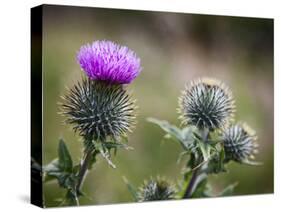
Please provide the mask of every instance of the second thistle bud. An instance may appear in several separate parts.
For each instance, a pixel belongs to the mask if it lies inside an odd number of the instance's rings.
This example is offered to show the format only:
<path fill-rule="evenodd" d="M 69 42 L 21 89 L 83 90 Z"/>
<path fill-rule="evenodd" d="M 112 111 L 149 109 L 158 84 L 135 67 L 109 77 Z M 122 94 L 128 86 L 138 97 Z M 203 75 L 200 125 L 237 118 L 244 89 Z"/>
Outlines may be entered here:
<path fill-rule="evenodd" d="M 225 126 L 232 118 L 234 114 L 234 101 L 231 93 L 224 84 L 216 80 L 204 78 L 192 82 L 186 86 L 186 88 L 179 99 L 179 106 L 180 118 L 184 124 L 188 124 L 196 126 L 200 129 L 206 128 L 212 130 Z"/>
<path fill-rule="evenodd" d="M 246 124 L 242 124 L 238 124 L 227 129 L 223 132 L 223 136 L 222 137 L 225 153 L 225 158 L 226 162 L 230 161 L 231 160 L 242 163 L 247 161 L 250 159 L 254 159 L 254 156 L 257 152 L 257 148 L 258 146 L 256 142 L 255 142 L 257 138 L 254 131 Z"/>

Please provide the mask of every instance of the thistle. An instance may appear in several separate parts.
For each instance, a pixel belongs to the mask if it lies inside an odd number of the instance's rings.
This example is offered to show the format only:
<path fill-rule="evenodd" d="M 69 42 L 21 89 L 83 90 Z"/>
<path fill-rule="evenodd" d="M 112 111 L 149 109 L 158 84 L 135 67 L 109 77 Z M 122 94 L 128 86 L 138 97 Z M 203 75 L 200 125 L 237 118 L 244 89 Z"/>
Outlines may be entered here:
<path fill-rule="evenodd" d="M 109 85 L 101 81 L 93 81 L 89 79 L 84 79 L 81 83 L 77 83 L 73 88 L 69 90 L 68 94 L 63 97 L 64 101 L 62 108 L 63 113 L 66 117 L 66 123 L 72 124 L 74 131 L 78 131 L 80 135 L 87 138 L 91 138 L 95 141 L 99 140 L 105 142 L 107 137 L 116 140 L 123 136 L 135 126 L 135 101 L 131 100 L 130 96 L 122 86 L 117 84 Z"/>
<path fill-rule="evenodd" d="M 231 184 L 218 194 L 212 193 L 211 185 L 208 182 L 208 175 L 221 173 L 227 171 L 226 163 L 232 160 L 241 163 L 246 163 L 250 165 L 256 165 L 261 164 L 251 160 L 257 152 L 256 136 L 254 131 L 245 124 L 230 125 L 233 119 L 235 109 L 234 100 L 230 91 L 223 83 L 216 80 L 203 78 L 192 82 L 188 84 L 179 99 L 179 108 L 180 118 L 184 127 L 180 128 L 164 120 L 158 120 L 152 117 L 146 120 L 157 125 L 166 132 L 165 138 L 170 138 L 178 142 L 184 151 L 179 155 L 179 161 L 187 155 L 188 159 L 183 170 L 183 179 L 181 184 L 181 188 L 175 198 L 190 198 L 220 196 L 229 195 L 238 183 Z M 151 191 L 154 184 L 146 184 L 147 191 Z M 149 194 L 154 192 L 146 192 Z"/>
<path fill-rule="evenodd" d="M 257 149 L 258 145 L 256 142 L 257 137 L 254 131 L 245 123 L 241 124 L 239 124 L 232 126 L 224 131 L 222 137 L 225 154 L 225 161 L 227 162 L 231 160 L 241 163 L 245 162 L 245 163 L 249 162 L 249 159 L 254 159 L 254 155 L 259 151 Z"/>
<path fill-rule="evenodd" d="M 87 44 L 81 47 L 77 55 L 77 60 L 88 79 L 85 79 L 73 86 L 65 96 L 63 96 L 62 112 L 66 117 L 66 122 L 72 124 L 74 131 L 78 131 L 80 135 L 89 140 L 105 142 L 107 138 L 113 139 L 115 141 L 122 137 L 126 137 L 127 133 L 131 131 L 135 124 L 135 102 L 126 91 L 122 84 L 128 84 L 141 72 L 140 60 L 133 51 L 126 47 L 122 46 L 110 41 L 96 41 L 91 44 Z"/>
<path fill-rule="evenodd" d="M 82 195 L 81 188 L 86 175 L 88 171 L 96 161 L 96 155 L 100 154 L 105 158 L 109 165 L 115 168 L 115 166 L 110 159 L 110 150 L 120 148 L 128 149 L 128 146 L 122 143 L 122 138 L 127 137 L 127 133 L 132 131 L 135 124 L 135 111 L 136 107 L 135 102 L 127 92 L 123 84 L 129 84 L 137 77 L 141 70 L 140 64 L 140 60 L 132 50 L 125 46 L 121 46 L 111 41 L 96 41 L 91 44 L 87 44 L 81 47 L 77 55 L 77 60 L 87 77 L 76 83 L 66 94 L 62 96 L 61 111 L 65 118 L 65 122 L 71 125 L 74 131 L 79 133 L 82 137 L 84 141 L 84 154 L 79 165 L 73 166 L 72 159 L 64 142 L 61 140 L 58 151 L 59 155 L 59 160 L 55 160 L 46 166 L 45 173 L 46 178 L 49 176 L 57 178 L 59 185 L 67 190 L 66 198 L 72 202 L 79 204 L 78 196 Z"/>
<path fill-rule="evenodd" d="M 176 192 L 175 187 L 175 186 L 170 183 L 170 182 L 163 178 L 157 177 L 156 179 L 152 179 L 152 177 L 149 181 L 145 181 L 144 183 L 139 189 L 138 194 L 137 192 L 138 201 L 142 202 L 147 201 L 164 200 L 168 200 L 173 199 Z"/>
<path fill-rule="evenodd" d="M 192 82 L 186 86 L 185 90 L 182 92 L 182 96 L 179 99 L 179 108 L 180 118 L 184 125 L 193 125 L 201 129 L 206 128 L 210 130 L 214 130 L 226 126 L 230 122 L 234 115 L 234 101 L 231 93 L 226 86 L 222 83 L 218 81 L 213 79 L 204 78 Z"/>

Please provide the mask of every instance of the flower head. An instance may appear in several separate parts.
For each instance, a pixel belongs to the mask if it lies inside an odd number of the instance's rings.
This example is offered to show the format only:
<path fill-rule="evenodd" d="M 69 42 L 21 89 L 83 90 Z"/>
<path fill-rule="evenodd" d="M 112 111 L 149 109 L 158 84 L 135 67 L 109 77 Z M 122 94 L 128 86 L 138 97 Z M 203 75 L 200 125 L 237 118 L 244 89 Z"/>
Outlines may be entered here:
<path fill-rule="evenodd" d="M 138 200 L 141 202 L 145 201 L 162 200 L 168 200 L 173 199 L 174 196 L 176 192 L 175 188 L 170 182 L 163 178 L 158 177 L 155 179 L 150 179 L 149 181 L 145 181 L 143 185 L 140 188 L 138 194 Z"/>
<path fill-rule="evenodd" d="M 194 125 L 201 129 L 206 128 L 213 130 L 224 126 L 233 118 L 234 114 L 234 101 L 230 92 L 223 83 L 213 79 L 204 78 L 196 81 L 192 81 L 191 83 L 187 85 L 185 90 L 183 91 L 182 95 L 179 99 L 179 106 L 180 118 L 184 124 Z"/>
<path fill-rule="evenodd" d="M 81 47 L 79 53 L 78 51 L 77 59 L 81 67 L 90 79 L 95 80 L 106 81 L 113 84 L 128 84 L 137 77 L 141 70 L 140 60 L 132 50 L 125 46 L 121 46 L 113 42 L 109 41 L 96 41 L 91 44 L 87 44 Z"/>
<path fill-rule="evenodd" d="M 93 81 L 89 79 L 85 79 L 80 83 L 76 84 L 73 88 L 69 90 L 68 94 L 62 97 L 64 101 L 62 105 L 62 112 L 66 117 L 66 122 L 72 124 L 75 131 L 78 131 L 82 136 L 89 137 L 89 136 L 96 140 L 104 141 L 108 137 L 117 138 L 126 135 L 127 132 L 131 130 L 135 123 L 135 102 L 131 100 L 130 95 L 123 89 L 122 85 L 109 85 L 103 82 L 97 81 Z"/>
<path fill-rule="evenodd" d="M 243 162 L 249 161 L 249 159 L 254 159 L 254 155 L 258 152 L 257 148 L 258 146 L 256 142 L 255 142 L 257 138 L 255 133 L 247 124 L 243 123 L 242 124 L 238 124 L 231 127 L 227 129 L 223 132 L 222 138 L 224 146 L 226 162 L 231 160 L 242 163 Z"/>

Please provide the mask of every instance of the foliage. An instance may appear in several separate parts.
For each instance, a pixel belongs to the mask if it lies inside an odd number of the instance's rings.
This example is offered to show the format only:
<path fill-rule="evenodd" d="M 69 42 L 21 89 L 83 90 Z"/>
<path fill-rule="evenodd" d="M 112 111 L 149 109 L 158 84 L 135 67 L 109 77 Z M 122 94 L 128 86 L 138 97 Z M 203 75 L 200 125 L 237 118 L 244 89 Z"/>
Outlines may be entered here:
<path fill-rule="evenodd" d="M 78 180 L 77 176 L 79 168 L 80 168 L 79 165 L 75 166 L 73 166 L 73 164 L 71 156 L 65 143 L 62 139 L 60 139 L 58 149 L 58 158 L 54 159 L 51 163 L 47 164 L 43 169 L 44 173 L 44 181 L 47 182 L 51 180 L 56 179 L 58 182 L 59 186 L 66 189 L 65 201 L 67 201 L 70 203 L 74 203 L 81 194 L 77 192 L 76 187 Z"/>
<path fill-rule="evenodd" d="M 85 154 L 85 158 L 78 165 L 74 165 L 72 160 L 71 155 L 63 139 L 60 139 L 58 147 L 58 157 L 45 166 L 43 168 L 44 177 L 43 178 L 46 183 L 50 181 L 57 180 L 60 187 L 66 189 L 65 198 L 61 199 L 60 203 L 66 205 L 79 205 L 79 201 L 78 198 L 86 195 L 81 191 L 81 187 L 84 176 L 81 176 L 81 173 L 85 173 L 92 168 L 96 161 L 96 157 L 99 153 L 103 158 L 104 157 L 110 166 L 114 168 L 116 167 L 112 162 L 110 158 L 112 149 L 116 154 L 118 148 L 132 149 L 124 143 L 114 141 L 102 142 L 90 142 L 94 145 L 93 149 Z"/>

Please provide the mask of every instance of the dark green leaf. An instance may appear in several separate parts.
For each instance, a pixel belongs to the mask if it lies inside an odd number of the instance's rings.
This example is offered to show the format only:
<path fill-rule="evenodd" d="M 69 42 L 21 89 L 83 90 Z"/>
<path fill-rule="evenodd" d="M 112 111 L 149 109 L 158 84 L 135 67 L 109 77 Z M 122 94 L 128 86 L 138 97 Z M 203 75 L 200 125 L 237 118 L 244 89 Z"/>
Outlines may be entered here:
<path fill-rule="evenodd" d="M 173 125 L 172 125 L 168 122 L 164 120 L 160 120 L 153 118 L 149 118 L 146 120 L 157 125 L 163 129 L 168 135 L 165 135 L 166 138 L 170 137 L 176 141 L 180 143 L 185 150 L 190 151 L 191 146 L 192 148 L 193 140 L 194 140 L 192 134 L 193 128 L 191 127 L 187 127 L 183 129 L 182 130 Z"/>
<path fill-rule="evenodd" d="M 72 162 L 71 156 L 67 148 L 67 147 L 62 139 L 60 139 L 59 144 L 58 151 L 59 159 L 59 163 L 60 169 L 64 171 L 65 172 L 72 172 L 73 163 Z"/>
<path fill-rule="evenodd" d="M 181 133 L 181 130 L 175 126 L 170 124 L 170 123 L 164 120 L 160 120 L 153 118 L 149 118 L 146 120 L 157 125 L 162 128 L 165 132 L 169 134 L 176 139 L 180 141 L 184 139 Z"/>

